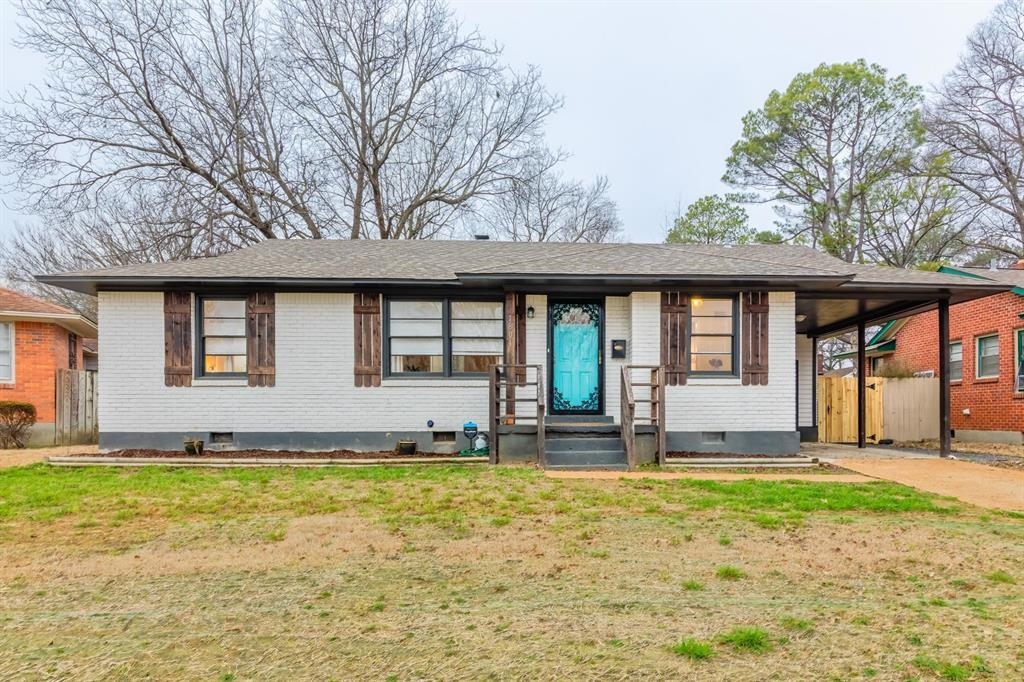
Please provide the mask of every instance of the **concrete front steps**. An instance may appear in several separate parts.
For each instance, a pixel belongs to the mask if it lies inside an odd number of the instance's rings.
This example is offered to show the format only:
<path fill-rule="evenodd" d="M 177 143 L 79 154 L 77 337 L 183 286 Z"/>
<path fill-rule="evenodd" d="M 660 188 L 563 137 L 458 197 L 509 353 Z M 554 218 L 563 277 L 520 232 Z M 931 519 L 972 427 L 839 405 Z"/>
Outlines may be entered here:
<path fill-rule="evenodd" d="M 622 444 L 620 427 L 613 423 L 612 417 L 596 415 L 549 416 L 545 424 L 545 443 L 547 468 L 555 470 L 615 470 L 624 471 L 628 469 L 625 451 Z"/>

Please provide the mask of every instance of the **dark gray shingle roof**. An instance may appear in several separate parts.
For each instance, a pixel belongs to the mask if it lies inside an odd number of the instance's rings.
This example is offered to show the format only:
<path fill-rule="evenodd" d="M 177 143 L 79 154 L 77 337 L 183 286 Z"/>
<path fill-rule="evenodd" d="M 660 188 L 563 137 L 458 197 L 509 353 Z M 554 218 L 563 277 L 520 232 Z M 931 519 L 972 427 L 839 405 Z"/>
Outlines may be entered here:
<path fill-rule="evenodd" d="M 854 284 L 889 284 L 921 286 L 965 285 L 965 278 L 954 275 L 862 265 L 852 265 L 807 247 L 788 245 L 753 245 L 739 246 L 640 244 L 538 243 L 483 241 L 269 240 L 248 248 L 212 258 L 128 266 L 44 276 L 42 280 L 59 285 L 61 281 L 90 280 L 102 286 L 103 280 L 128 279 L 176 280 L 183 279 L 216 279 L 373 280 L 444 282 L 475 278 L 495 279 L 518 276 L 573 276 L 581 278 L 623 277 L 706 278 L 806 278 L 847 280 Z"/>

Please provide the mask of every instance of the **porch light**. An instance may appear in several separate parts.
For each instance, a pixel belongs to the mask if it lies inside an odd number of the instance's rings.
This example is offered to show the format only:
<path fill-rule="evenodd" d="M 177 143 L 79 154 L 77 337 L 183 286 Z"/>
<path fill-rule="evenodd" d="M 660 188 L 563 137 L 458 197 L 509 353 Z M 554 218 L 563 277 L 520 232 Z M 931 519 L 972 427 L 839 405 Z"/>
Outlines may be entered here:
<path fill-rule="evenodd" d="M 535 310 L 533 306 L 529 306 L 526 311 L 526 314 L 527 318 L 532 319 L 535 317 Z"/>
<path fill-rule="evenodd" d="M 807 320 L 807 315 L 803 314 L 797 314 L 795 317 L 796 322 L 801 323 Z"/>
<path fill-rule="evenodd" d="M 702 305 L 703 301 L 703 299 L 699 297 L 693 297 L 691 300 L 693 306 L 698 306 Z"/>

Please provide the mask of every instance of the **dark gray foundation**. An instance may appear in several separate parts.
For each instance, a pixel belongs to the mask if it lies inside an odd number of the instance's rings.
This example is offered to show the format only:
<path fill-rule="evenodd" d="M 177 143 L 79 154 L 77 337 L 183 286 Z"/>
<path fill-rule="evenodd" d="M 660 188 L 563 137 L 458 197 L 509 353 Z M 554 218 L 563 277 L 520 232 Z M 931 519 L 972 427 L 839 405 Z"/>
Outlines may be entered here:
<path fill-rule="evenodd" d="M 819 435 L 818 426 L 799 426 L 800 442 L 818 442 Z"/>
<path fill-rule="evenodd" d="M 455 442 L 434 442 L 430 431 L 354 432 L 234 432 L 232 444 L 211 444 L 210 432 L 192 431 L 188 432 L 100 432 L 99 443 L 101 451 L 128 449 L 149 449 L 182 451 L 184 437 L 203 439 L 208 450 L 230 450 L 253 449 L 310 451 L 352 450 L 362 452 L 392 451 L 400 439 L 416 440 L 418 451 L 451 454 L 469 447 L 468 441 L 461 433 L 457 433 Z M 757 454 L 780 455 L 798 453 L 802 432 L 751 431 L 747 432 L 728 431 L 724 432 L 667 432 L 667 450 L 719 454 Z M 536 427 L 531 425 L 504 426 L 500 439 L 501 461 L 506 463 L 537 461 Z M 652 427 L 638 426 L 636 442 L 638 461 L 642 463 L 653 462 L 656 449 L 655 438 Z"/>
<path fill-rule="evenodd" d="M 715 432 L 667 432 L 667 451 L 672 452 L 689 452 L 742 455 L 747 454 L 786 455 L 799 453 L 800 433 L 795 431 L 737 431 Z"/>
<path fill-rule="evenodd" d="M 377 452 L 395 450 L 398 440 L 416 440 L 418 451 L 436 453 L 453 454 L 470 447 L 467 438 L 457 431 L 455 442 L 434 442 L 431 431 L 352 432 L 234 432 L 231 444 L 212 444 L 210 432 L 192 431 L 187 432 L 159 432 L 149 433 L 127 432 L 100 432 L 99 445 L 101 451 L 128 449 L 149 449 L 181 451 L 185 437 L 203 440 L 207 450 L 225 451 L 255 449 L 309 451 L 353 450 L 359 452 Z"/>

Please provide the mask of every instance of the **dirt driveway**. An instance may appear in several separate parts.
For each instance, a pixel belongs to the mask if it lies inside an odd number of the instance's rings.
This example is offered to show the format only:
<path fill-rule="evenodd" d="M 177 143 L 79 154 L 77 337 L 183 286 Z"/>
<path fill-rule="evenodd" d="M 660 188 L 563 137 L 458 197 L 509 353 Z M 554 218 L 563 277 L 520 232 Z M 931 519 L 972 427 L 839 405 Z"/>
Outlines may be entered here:
<path fill-rule="evenodd" d="M 98 454 L 98 447 L 94 445 L 77 445 L 75 446 L 64 446 L 40 448 L 18 449 L 0 449 L 0 468 L 21 466 L 44 461 L 46 457 L 59 455 L 64 456 L 76 454 Z"/>
<path fill-rule="evenodd" d="M 954 459 L 881 458 L 857 459 L 843 457 L 834 461 L 837 465 L 868 476 L 889 480 L 937 494 L 955 497 L 961 500 L 978 506 L 992 509 L 1024 511 L 1024 471 L 1002 469 Z"/>

